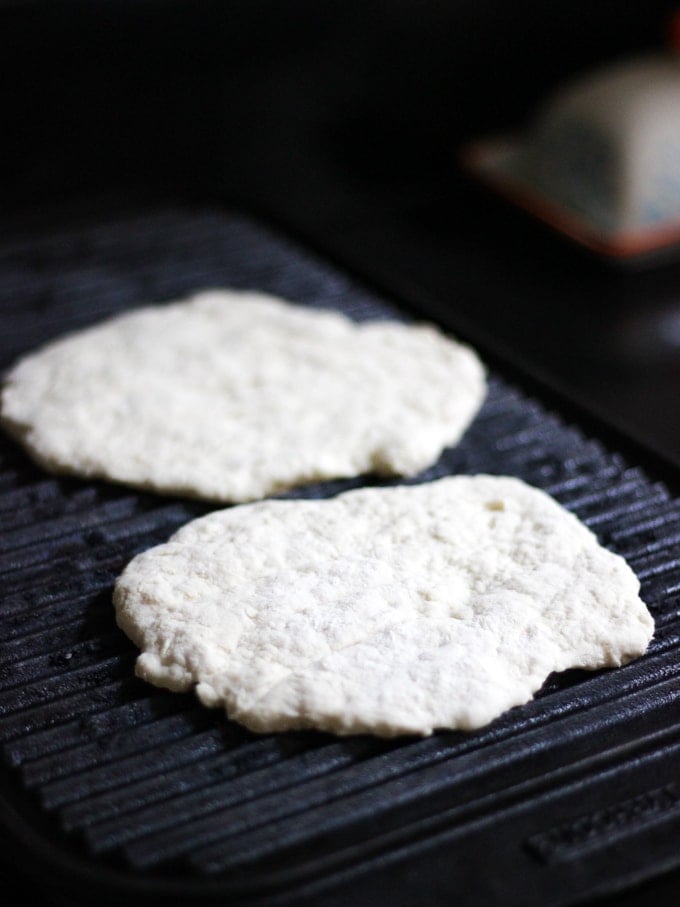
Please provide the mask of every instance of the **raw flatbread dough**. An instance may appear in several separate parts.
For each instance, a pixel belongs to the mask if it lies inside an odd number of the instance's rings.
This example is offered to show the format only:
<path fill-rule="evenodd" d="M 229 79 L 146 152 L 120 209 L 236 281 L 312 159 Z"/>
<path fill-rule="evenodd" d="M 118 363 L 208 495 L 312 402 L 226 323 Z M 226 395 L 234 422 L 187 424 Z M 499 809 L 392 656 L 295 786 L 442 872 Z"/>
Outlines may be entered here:
<path fill-rule="evenodd" d="M 644 652 L 653 634 L 653 619 L 638 596 L 639 582 L 623 559 L 601 547 L 592 533 L 550 497 L 516 479 L 480 476 L 447 478 L 425 485 L 354 490 L 329 500 L 271 501 L 220 511 L 189 523 L 167 542 L 136 557 L 118 580 L 114 597 L 118 623 L 141 650 L 136 673 L 155 684 L 179 691 L 193 687 L 206 706 L 225 705 L 230 717 L 259 732 L 312 727 L 343 734 L 366 732 L 386 736 L 408 733 L 427 735 L 435 728 L 477 729 L 509 708 L 528 701 L 552 671 L 621 665 Z"/>
<path fill-rule="evenodd" d="M 57 341 L 24 358 L 9 372 L 2 396 L 1 421 L 39 463 L 50 471 L 110 479 L 142 488 L 227 502 L 252 500 L 301 484 L 365 473 L 415 474 L 435 461 L 445 446 L 456 443 L 482 404 L 486 391 L 484 369 L 474 353 L 428 325 L 406 325 L 391 321 L 356 324 L 339 313 L 297 306 L 261 294 L 224 291 L 203 292 L 186 301 L 138 310 Z"/>

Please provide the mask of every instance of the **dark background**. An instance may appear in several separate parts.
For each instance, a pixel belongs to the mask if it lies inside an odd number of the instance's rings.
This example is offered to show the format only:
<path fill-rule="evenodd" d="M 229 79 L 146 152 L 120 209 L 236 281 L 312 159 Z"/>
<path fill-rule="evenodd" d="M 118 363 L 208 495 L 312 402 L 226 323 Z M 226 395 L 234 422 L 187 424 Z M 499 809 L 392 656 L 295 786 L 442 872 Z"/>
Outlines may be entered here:
<path fill-rule="evenodd" d="M 550 87 L 588 66 L 660 43 L 670 2 L 503 0 L 346 0 L 342 4 L 321 0 L 111 0 L 51 3 L 0 2 L 0 88 L 8 161 L 0 180 L 3 203 L 15 207 L 125 186 L 220 193 L 287 215 L 334 224 L 364 215 L 367 202 L 396 204 L 450 180 L 455 148 L 465 139 L 522 124 Z"/>
<path fill-rule="evenodd" d="M 470 138 L 526 127 L 537 102 L 571 75 L 598 64 L 661 45 L 671 2 L 618 2 L 522 0 L 345 0 L 341 4 L 320 0 L 219 0 L 117 0 L 51 3 L 0 2 L 0 236 L 48 229 L 69 219 L 99 217 L 164 200 L 226 202 L 266 215 L 387 289 L 445 316 L 449 325 L 524 373 L 539 379 L 680 466 L 680 266 L 674 256 L 649 266 L 621 269 L 588 256 L 470 184 L 457 169 L 457 151 Z M 637 905 L 646 894 L 668 903 L 680 882 L 671 876 L 615 903 Z"/>

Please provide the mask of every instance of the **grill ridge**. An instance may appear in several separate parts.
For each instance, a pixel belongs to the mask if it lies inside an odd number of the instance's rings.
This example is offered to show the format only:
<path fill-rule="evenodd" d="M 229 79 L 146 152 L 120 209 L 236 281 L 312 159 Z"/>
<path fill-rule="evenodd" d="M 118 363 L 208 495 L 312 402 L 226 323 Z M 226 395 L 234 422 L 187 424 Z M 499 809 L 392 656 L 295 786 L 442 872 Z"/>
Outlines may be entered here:
<path fill-rule="evenodd" d="M 165 744 L 151 764 L 147 753 L 125 756 L 111 763 L 106 762 L 63 779 L 41 785 L 40 792 L 42 803 L 48 809 L 75 803 L 88 796 L 102 792 L 112 785 L 119 785 L 163 772 L 172 768 L 221 751 L 224 743 L 218 730 L 212 728 Z"/>
<path fill-rule="evenodd" d="M 7 640 L 0 649 L 0 663 L 4 660 L 17 660 L 33 642 L 37 645 L 39 640 L 43 639 L 43 654 L 49 654 L 44 648 L 44 632 L 48 627 L 53 641 L 61 628 L 84 627 L 101 611 L 110 610 L 110 580 L 107 589 L 97 594 L 87 594 L 71 602 L 67 599 L 55 602 L 38 610 L 33 614 L 24 609 L 8 621 Z"/>
<path fill-rule="evenodd" d="M 83 774 L 92 768 L 99 768 L 102 764 L 142 753 L 148 753 L 150 747 L 165 747 L 168 743 L 181 740 L 210 725 L 209 716 L 196 706 L 193 710 L 161 717 L 136 727 L 128 725 L 124 736 L 117 732 L 95 738 L 91 743 L 79 746 L 70 752 L 65 760 L 63 751 L 27 762 L 22 772 L 22 778 L 27 787 L 44 786 L 70 776 Z"/>
<path fill-rule="evenodd" d="M 448 790 L 457 785 L 464 787 L 466 783 L 465 770 L 481 775 L 488 781 L 495 765 L 505 772 L 517 772 L 517 762 L 536 758 L 540 745 L 542 761 L 551 747 L 560 759 L 571 761 L 572 753 L 564 753 L 562 743 L 551 738 L 550 728 L 543 725 L 525 730 L 518 748 L 515 735 L 481 735 L 481 741 L 464 739 L 450 747 L 431 740 L 412 744 L 408 749 L 411 758 L 396 771 L 389 754 L 377 755 L 368 763 L 350 766 L 335 779 L 333 793 L 343 797 L 358 790 L 393 784 L 398 779 L 414 776 L 403 786 L 415 797 L 421 796 L 426 777 Z M 227 790 L 224 804 L 220 802 L 216 791 L 209 791 L 209 807 L 191 829 L 192 848 L 201 836 L 201 829 L 212 836 L 226 837 L 245 830 L 239 826 L 241 814 Z M 606 728 L 610 739 L 614 724 L 626 725 L 630 712 L 630 701 L 620 703 L 613 713 L 607 702 L 594 711 L 594 718 L 587 728 L 587 734 L 581 733 L 580 716 L 571 712 L 560 718 L 574 727 L 576 733 L 571 737 L 572 749 L 591 753 L 592 743 L 584 744 L 582 739 L 596 737 Z M 180 854 L 181 842 L 188 843 L 181 829 L 171 828 L 168 835 L 141 843 L 135 853 L 145 852 L 150 859 L 152 853 L 168 856 L 169 840 L 175 841 L 172 856 Z M 252 820 L 254 826 L 263 827 L 280 818 L 267 813 L 261 802 L 254 807 L 244 801 L 243 810 L 246 824 Z M 662 700 L 659 708 L 676 712 L 678 721 L 666 733 L 677 733 L 680 726 L 677 696 L 668 701 Z M 455 777 L 448 777 L 437 769 L 437 765 L 453 758 L 457 761 Z M 675 693 L 680 689 L 680 678 L 674 674 L 658 685 Z M 297 814 L 297 791 L 292 791 L 288 801 L 290 817 Z M 286 807 L 280 796 L 271 796 L 271 809 L 279 812 Z M 323 781 L 313 780 L 310 786 L 324 798 Z M 643 689 L 635 692 L 629 699 L 645 699 L 647 692 Z M 483 744 L 485 757 L 481 763 L 475 755 Z M 207 817 L 217 811 L 216 821 L 211 823 Z M 312 797 L 305 795 L 301 800 L 308 806 Z M 220 811 L 227 805 L 231 807 L 227 814 Z M 603 753 L 599 752 L 596 758 L 603 758 Z M 326 796 L 323 807 L 330 802 Z M 630 745 L 639 746 L 639 740 Z"/>
<path fill-rule="evenodd" d="M 280 745 L 269 737 L 253 741 L 246 741 L 234 751 L 222 750 L 204 757 L 199 761 L 175 767 L 162 777 L 154 776 L 112 788 L 64 807 L 62 817 L 67 829 L 86 829 L 93 825 L 131 813 L 135 813 L 135 828 L 139 825 L 139 812 L 153 802 L 173 800 L 175 796 L 184 794 L 192 790 L 203 790 L 207 783 L 215 784 L 233 777 L 242 778 L 246 775 L 280 763 L 282 756 Z M 290 754 L 310 748 L 312 744 L 304 739 L 296 739 L 286 745 L 286 753 Z M 168 787 L 173 791 L 169 796 Z"/>
<path fill-rule="evenodd" d="M 372 824 L 374 812 L 369 801 L 348 799 L 342 802 L 342 809 L 333 814 L 323 806 L 306 811 L 304 824 L 281 822 L 239 837 L 220 838 L 191 855 L 191 863 L 206 873 L 223 872 L 261 860 L 269 854 L 284 852 L 313 838 L 339 831 L 345 825 Z M 423 820 L 414 822 L 419 838 L 427 828 L 427 832 L 444 827 L 444 835 L 459 837 L 484 824 L 497 821 L 513 809 L 524 810 L 542 800 L 553 800 L 567 789 L 581 794 L 581 800 L 587 802 L 587 789 L 593 785 L 592 765 L 602 761 L 602 755 L 583 758 L 580 763 L 559 768 L 538 778 L 531 778 L 481 796 L 477 800 L 460 803 L 438 813 L 431 814 Z M 600 780 L 608 777 L 619 783 L 622 767 L 628 774 L 632 770 L 654 772 L 658 765 L 680 754 L 680 744 L 677 740 L 663 749 L 655 748 L 632 759 L 615 761 L 613 765 L 598 766 L 597 776 Z M 402 806 L 414 800 L 413 789 L 400 778 L 389 793 L 392 807 Z M 130 859 L 143 868 L 155 865 L 154 855 L 141 843 L 128 848 Z M 393 837 L 415 837 L 413 827 L 393 831 Z"/>
<path fill-rule="evenodd" d="M 154 842 L 162 839 L 164 856 L 174 858 L 187 845 L 187 833 L 198 845 L 213 813 L 219 812 L 219 825 L 224 826 L 224 809 L 228 807 L 229 820 L 235 821 L 240 809 L 262 816 L 263 821 L 268 821 L 264 807 L 269 796 L 280 806 L 284 798 L 296 797 L 296 792 L 308 792 L 313 785 L 323 790 L 328 787 L 328 776 L 332 776 L 335 788 L 345 766 L 352 767 L 358 757 L 368 758 L 376 748 L 375 742 L 359 740 L 352 743 L 331 744 L 293 756 L 273 767 L 267 767 L 236 779 L 229 779 L 222 784 L 205 785 L 201 791 L 175 797 L 169 809 L 156 808 L 135 813 L 135 826 L 114 821 L 100 823 L 87 830 L 86 836 L 93 851 L 98 852 L 126 844 L 130 839 L 144 837 L 147 831 L 152 832 Z M 177 821 L 182 823 L 182 831 L 177 835 Z M 175 842 L 174 848 L 169 844 Z"/>
<path fill-rule="evenodd" d="M 0 691 L 9 691 L 24 686 L 26 674 L 36 681 L 46 678 L 55 678 L 62 674 L 68 674 L 85 667 L 93 665 L 110 654 L 118 653 L 121 648 L 121 639 L 119 633 L 105 633 L 100 632 L 88 639 L 81 640 L 72 645 L 46 649 L 43 642 L 43 648 L 40 654 L 0 667 Z"/>
<path fill-rule="evenodd" d="M 107 734 L 115 734 L 153 721 L 167 714 L 177 714 L 197 708 L 193 697 L 169 697 L 161 693 L 101 709 L 93 715 L 76 719 L 46 729 L 36 730 L 19 739 L 4 745 L 5 760 L 15 768 L 74 747 L 86 746 L 92 741 Z"/>
<path fill-rule="evenodd" d="M 312 809 L 302 825 L 296 822 L 294 814 L 271 824 L 254 828 L 236 836 L 218 828 L 212 828 L 213 842 L 201 847 L 191 859 L 212 873 L 259 860 L 269 852 L 298 845 L 308 839 L 329 832 L 331 825 L 336 829 L 356 823 L 358 819 L 370 822 L 373 818 L 370 799 L 355 800 L 351 794 L 340 811 L 333 813 L 326 804 Z M 585 757 L 577 763 L 561 766 L 537 776 L 510 784 L 506 782 L 496 790 L 483 789 L 474 800 L 466 799 L 445 811 L 450 815 L 458 813 L 458 819 L 485 818 L 498 812 L 500 806 L 521 802 L 525 806 L 536 789 L 539 796 L 548 784 L 554 791 L 556 780 L 565 777 L 570 781 L 574 776 L 588 779 L 592 764 L 604 762 L 602 753 Z M 406 779 L 400 778 L 390 785 L 390 801 L 393 808 L 401 808 L 417 799 L 439 797 L 441 792 L 424 786 L 415 791 Z M 140 865 L 151 866 L 159 856 L 142 841 L 129 847 L 131 858 L 139 860 Z M 659 751 L 653 751 L 648 758 L 660 759 Z M 676 740 L 671 748 L 676 752 L 680 749 Z M 209 828 L 205 828 L 205 838 L 210 837 Z M 677 726 L 672 730 L 677 735 Z M 440 802 L 439 810 L 445 805 Z"/>

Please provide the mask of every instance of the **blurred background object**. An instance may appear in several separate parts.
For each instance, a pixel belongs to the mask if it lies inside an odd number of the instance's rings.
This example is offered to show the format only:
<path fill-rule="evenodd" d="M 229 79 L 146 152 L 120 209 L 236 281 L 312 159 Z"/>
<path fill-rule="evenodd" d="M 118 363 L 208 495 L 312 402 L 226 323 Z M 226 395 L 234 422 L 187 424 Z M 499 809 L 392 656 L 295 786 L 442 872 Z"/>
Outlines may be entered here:
<path fill-rule="evenodd" d="M 540 219 L 596 252 L 616 258 L 631 259 L 657 252 L 680 242 L 680 55 L 676 49 L 665 48 L 653 53 L 636 56 L 586 72 L 568 83 L 542 103 L 530 127 L 522 133 L 474 143 L 462 158 L 472 173 L 485 180 Z"/>

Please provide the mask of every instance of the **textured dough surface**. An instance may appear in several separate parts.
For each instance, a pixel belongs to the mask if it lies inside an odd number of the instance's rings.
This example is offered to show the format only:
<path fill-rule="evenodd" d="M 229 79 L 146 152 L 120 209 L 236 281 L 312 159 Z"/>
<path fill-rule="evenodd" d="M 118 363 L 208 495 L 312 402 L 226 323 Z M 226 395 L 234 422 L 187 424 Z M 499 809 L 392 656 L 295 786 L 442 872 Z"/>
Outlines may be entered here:
<path fill-rule="evenodd" d="M 343 734 L 366 732 L 387 736 L 405 733 L 426 735 L 436 728 L 474 729 L 533 696 L 551 672 L 576 667 L 591 669 L 620 665 L 644 652 L 653 634 L 653 620 L 639 596 L 639 582 L 623 559 L 600 546 L 594 534 L 547 495 L 513 478 L 460 476 L 422 485 L 354 490 L 329 500 L 269 501 L 216 512 L 187 524 L 167 542 L 136 557 L 118 580 L 114 596 L 118 623 L 141 650 L 136 673 L 153 683 L 176 690 L 195 689 L 206 706 L 224 705 L 232 718 L 259 732 L 312 727 Z"/>
<path fill-rule="evenodd" d="M 406 325 L 391 321 L 354 323 L 339 313 L 298 306 L 256 293 L 211 290 L 181 302 L 138 310 L 57 341 L 19 361 L 8 374 L 2 396 L 1 418 L 6 428 L 23 443 L 34 458 L 48 470 L 109 479 L 138 487 L 226 502 L 256 499 L 301 484 L 368 473 L 415 474 L 435 461 L 445 446 L 456 443 L 482 404 L 486 391 L 485 371 L 474 353 L 428 325 Z"/>

